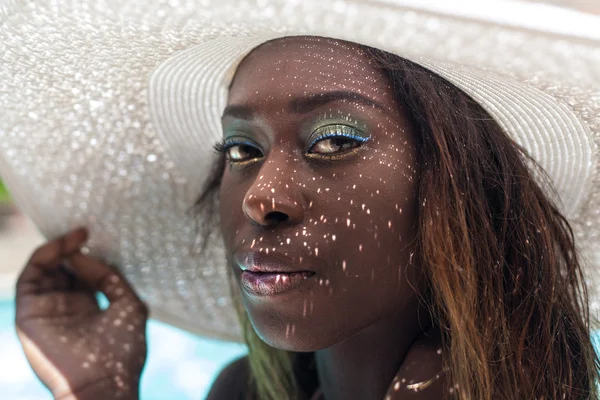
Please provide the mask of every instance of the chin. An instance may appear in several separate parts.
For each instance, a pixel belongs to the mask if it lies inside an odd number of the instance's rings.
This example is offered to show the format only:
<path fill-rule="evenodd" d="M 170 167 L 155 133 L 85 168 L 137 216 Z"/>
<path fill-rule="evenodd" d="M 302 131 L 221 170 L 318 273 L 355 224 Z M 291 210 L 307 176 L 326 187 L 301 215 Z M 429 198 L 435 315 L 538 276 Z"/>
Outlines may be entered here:
<path fill-rule="evenodd" d="M 314 313 L 310 316 L 304 316 L 302 312 L 298 313 L 283 307 L 271 307 L 267 304 L 246 304 L 245 308 L 250 321 L 259 338 L 269 345 L 282 350 L 297 352 L 311 352 L 324 349 L 344 340 L 357 332 L 349 332 L 347 326 L 343 327 L 339 326 L 333 320 L 328 312 Z"/>

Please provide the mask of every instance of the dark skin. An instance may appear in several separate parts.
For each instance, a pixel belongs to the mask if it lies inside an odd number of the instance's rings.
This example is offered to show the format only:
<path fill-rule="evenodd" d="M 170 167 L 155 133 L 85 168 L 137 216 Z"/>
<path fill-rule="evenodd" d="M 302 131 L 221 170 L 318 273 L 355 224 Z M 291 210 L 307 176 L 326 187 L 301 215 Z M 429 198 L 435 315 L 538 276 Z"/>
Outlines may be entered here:
<path fill-rule="evenodd" d="M 417 176 L 416 135 L 385 77 L 355 45 L 314 38 L 291 38 L 268 43 L 252 52 L 239 67 L 230 90 L 229 105 L 223 117 L 223 131 L 229 160 L 221 184 L 221 204 L 222 228 L 228 255 L 249 250 L 288 257 L 293 268 L 315 272 L 299 289 L 265 298 L 242 291 L 244 304 L 254 328 L 262 339 L 272 346 L 293 351 L 315 351 L 320 385 L 327 399 L 372 399 L 402 396 L 409 381 L 418 382 L 435 376 L 442 369 L 436 330 L 431 328 L 429 315 L 419 304 L 417 295 L 425 291 L 420 267 L 414 263 L 417 205 Z M 325 126 L 334 124 L 337 136 L 314 142 Z M 420 348 L 417 363 L 407 362 L 408 352 Z M 369 137 L 364 143 L 351 139 L 347 135 Z M 240 279 L 241 269 L 232 262 L 235 276 Z M 429 371 L 416 372 L 425 365 L 429 365 Z M 422 391 L 431 398 L 434 389 Z M 429 329 L 430 337 L 422 334 Z"/>
<path fill-rule="evenodd" d="M 427 295 L 421 267 L 415 262 L 418 203 L 417 137 L 385 77 L 354 44 L 313 38 L 288 38 L 266 44 L 253 51 L 238 68 L 231 90 L 223 127 L 229 161 L 221 183 L 220 213 L 227 254 L 235 277 L 240 281 L 239 254 L 251 252 L 283 258 L 285 268 L 311 272 L 294 290 L 267 296 L 257 296 L 241 287 L 244 305 L 257 334 L 270 345 L 292 351 L 315 352 L 319 383 L 325 399 L 440 399 L 445 397 L 439 332 L 419 298 Z M 115 269 L 78 251 L 86 239 L 85 231 L 75 231 L 38 249 L 24 271 L 17 289 L 17 326 L 31 366 L 58 399 L 80 399 L 135 398 L 146 351 L 144 331 L 147 309 Z M 230 400 L 245 392 L 249 370 L 244 359 L 223 370 L 208 398 Z M 107 293 L 112 304 L 108 310 L 100 310 L 92 297 L 95 290 Z M 48 306 L 67 299 L 68 309 Z M 128 351 L 114 351 L 114 345 L 128 345 Z M 109 353 L 111 360 L 89 362 Z M 65 273 L 64 262 L 70 262 L 70 273 Z"/>
<path fill-rule="evenodd" d="M 18 280 L 16 295 L 16 323 L 18 335 L 28 360 L 37 376 L 48 388 L 57 400 L 134 399 L 138 397 L 139 378 L 146 358 L 145 326 L 148 313 L 145 306 L 124 278 L 113 268 L 98 260 L 83 254 L 80 249 L 87 239 L 87 232 L 83 229 L 77 229 L 42 246 L 34 252 Z M 100 309 L 95 297 L 95 292 L 103 292 L 111 305 L 105 310 Z"/>

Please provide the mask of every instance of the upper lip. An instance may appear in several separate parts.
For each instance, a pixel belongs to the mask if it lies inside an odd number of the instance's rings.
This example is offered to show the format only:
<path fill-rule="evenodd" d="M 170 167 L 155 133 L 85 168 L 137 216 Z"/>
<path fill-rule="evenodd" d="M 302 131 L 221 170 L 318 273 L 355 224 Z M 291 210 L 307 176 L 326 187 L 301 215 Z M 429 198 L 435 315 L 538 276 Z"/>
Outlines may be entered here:
<path fill-rule="evenodd" d="M 292 259 L 283 255 L 275 253 L 271 253 L 267 254 L 263 252 L 253 251 L 239 251 L 234 254 L 234 260 L 241 270 L 245 271 L 261 273 L 280 273 L 313 272 L 303 268 L 296 267 Z"/>

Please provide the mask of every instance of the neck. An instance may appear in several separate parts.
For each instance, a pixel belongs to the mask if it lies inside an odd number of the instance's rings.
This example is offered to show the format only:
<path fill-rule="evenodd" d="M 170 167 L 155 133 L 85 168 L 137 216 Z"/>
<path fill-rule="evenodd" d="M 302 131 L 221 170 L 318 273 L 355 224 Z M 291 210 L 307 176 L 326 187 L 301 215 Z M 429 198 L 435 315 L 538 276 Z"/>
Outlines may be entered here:
<path fill-rule="evenodd" d="M 389 318 L 380 320 L 352 337 L 325 349 L 315 352 L 319 381 L 324 396 L 328 400 L 357 399 L 383 399 L 392 381 L 401 367 L 407 353 L 411 346 L 430 326 L 430 320 L 429 315 L 423 307 L 415 304 L 405 307 L 405 312 L 397 313 Z"/>

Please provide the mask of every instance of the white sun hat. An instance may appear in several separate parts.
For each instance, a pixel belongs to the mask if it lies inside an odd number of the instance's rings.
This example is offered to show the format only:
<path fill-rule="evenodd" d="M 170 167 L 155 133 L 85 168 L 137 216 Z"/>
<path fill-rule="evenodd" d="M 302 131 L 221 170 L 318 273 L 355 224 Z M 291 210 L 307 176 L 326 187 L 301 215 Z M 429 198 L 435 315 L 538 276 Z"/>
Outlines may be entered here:
<path fill-rule="evenodd" d="M 241 59 L 264 41 L 291 35 L 324 36 L 368 45 L 400 55 L 437 73 L 477 100 L 511 137 L 531 154 L 550 176 L 557 195 L 552 195 L 575 228 L 578 245 L 587 262 L 588 286 L 595 292 L 594 278 L 600 267 L 597 244 L 600 238 L 600 17 L 549 5 L 504 0 L 468 1 L 380 0 L 376 1 L 272 0 L 29 0 L 0 0 L 0 174 L 20 208 L 31 217 L 43 235 L 53 237 L 78 224 L 91 228 L 90 251 L 120 267 L 150 306 L 153 317 L 197 333 L 228 339 L 239 339 L 239 331 L 229 295 L 225 259 L 218 234 L 209 245 L 209 254 L 200 259 L 193 249 L 197 236 L 195 221 L 188 213 L 201 189 L 213 163 L 212 145 L 221 138 L 220 117 L 226 102 L 228 85 Z M 598 298 L 594 293 L 591 311 L 598 310 Z"/>

